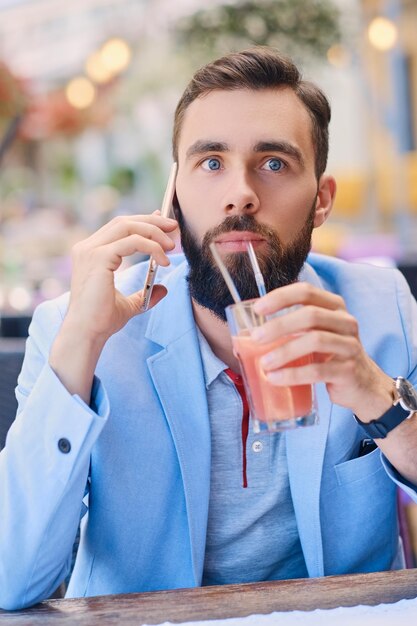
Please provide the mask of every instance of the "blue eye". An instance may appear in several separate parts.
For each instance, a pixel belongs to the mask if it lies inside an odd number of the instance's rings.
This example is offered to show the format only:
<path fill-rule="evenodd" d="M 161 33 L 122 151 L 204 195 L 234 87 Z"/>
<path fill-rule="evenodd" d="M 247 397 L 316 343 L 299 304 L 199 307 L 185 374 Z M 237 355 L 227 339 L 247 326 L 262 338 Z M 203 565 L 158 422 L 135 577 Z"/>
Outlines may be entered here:
<path fill-rule="evenodd" d="M 283 161 L 277 158 L 270 158 L 266 163 L 270 170 L 275 172 L 279 171 L 283 169 L 284 165 Z"/>
<path fill-rule="evenodd" d="M 202 165 L 204 169 L 208 169 L 211 171 L 215 171 L 220 169 L 221 165 L 219 159 L 215 158 L 210 158 L 205 160 Z"/>

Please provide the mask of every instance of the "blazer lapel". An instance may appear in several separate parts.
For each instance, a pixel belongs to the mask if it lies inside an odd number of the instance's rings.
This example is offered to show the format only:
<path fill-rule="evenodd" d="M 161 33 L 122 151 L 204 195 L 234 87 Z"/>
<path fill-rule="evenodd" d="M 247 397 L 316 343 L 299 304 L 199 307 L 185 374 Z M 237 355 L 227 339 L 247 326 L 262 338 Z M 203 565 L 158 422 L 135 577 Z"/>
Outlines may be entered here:
<path fill-rule="evenodd" d="M 323 464 L 332 406 L 324 384 L 315 385 L 316 404 L 319 421 L 317 425 L 298 429 L 287 432 L 287 457 L 290 485 L 299 533 L 307 568 L 310 577 L 324 576 L 322 537 L 320 517 L 320 492 Z M 300 275 L 300 279 L 322 288 L 321 281 L 312 267 L 306 264 Z"/>
<path fill-rule="evenodd" d="M 168 296 L 153 309 L 146 333 L 147 338 L 159 344 L 163 349 L 149 358 L 147 362 L 150 374 L 160 399 L 175 445 L 180 465 L 183 480 L 189 528 L 193 568 L 196 585 L 201 584 L 204 561 L 210 485 L 210 461 L 211 457 L 210 428 L 204 377 L 197 334 L 186 279 L 186 267 L 183 263 L 165 283 L 169 291 Z"/>
<path fill-rule="evenodd" d="M 315 386 L 316 400 L 319 423 L 313 426 L 302 428 L 287 432 L 287 459 L 290 485 L 299 534 L 309 576 L 316 577 L 324 575 L 323 554 L 320 514 L 320 492 L 323 462 L 332 406 L 324 384 L 320 384 Z"/>

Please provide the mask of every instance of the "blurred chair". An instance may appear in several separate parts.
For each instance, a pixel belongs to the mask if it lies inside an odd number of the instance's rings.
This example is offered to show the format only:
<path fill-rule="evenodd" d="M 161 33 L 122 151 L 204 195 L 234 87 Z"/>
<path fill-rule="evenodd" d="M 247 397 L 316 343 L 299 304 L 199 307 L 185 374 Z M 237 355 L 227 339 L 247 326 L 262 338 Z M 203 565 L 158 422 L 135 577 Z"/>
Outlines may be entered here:
<path fill-rule="evenodd" d="M 10 315 L 2 314 L 0 318 L 0 337 L 21 338 L 26 338 L 28 335 L 28 331 L 29 325 L 31 321 L 31 316 L 27 315 Z"/>
<path fill-rule="evenodd" d="M 15 418 L 17 403 L 15 396 L 15 389 L 23 360 L 26 340 L 23 338 L 0 337 L 0 451 L 4 447 L 8 430 Z M 65 592 L 65 585 L 63 584 L 49 597 L 54 598 L 62 598 Z"/>
<path fill-rule="evenodd" d="M 0 318 L 0 451 L 4 446 L 7 433 L 16 414 L 17 404 L 14 391 L 17 383 L 17 378 L 21 368 L 24 354 L 25 344 L 25 339 L 28 334 L 28 329 L 31 319 L 29 315 L 10 315 L 2 314 Z"/>
<path fill-rule="evenodd" d="M 7 433 L 15 417 L 17 407 L 17 403 L 14 392 L 16 385 L 18 375 L 21 369 L 24 354 L 25 344 L 25 339 L 21 338 L 0 338 L 0 451 L 4 446 Z"/>
<path fill-rule="evenodd" d="M 413 502 L 409 496 L 399 488 L 398 490 L 398 514 L 400 533 L 402 539 L 406 566 L 408 568 L 413 568 L 417 567 L 417 504 Z"/>
<path fill-rule="evenodd" d="M 414 296 L 417 300 L 417 262 L 413 263 L 402 263 L 397 266 L 404 276 L 405 277 Z"/>

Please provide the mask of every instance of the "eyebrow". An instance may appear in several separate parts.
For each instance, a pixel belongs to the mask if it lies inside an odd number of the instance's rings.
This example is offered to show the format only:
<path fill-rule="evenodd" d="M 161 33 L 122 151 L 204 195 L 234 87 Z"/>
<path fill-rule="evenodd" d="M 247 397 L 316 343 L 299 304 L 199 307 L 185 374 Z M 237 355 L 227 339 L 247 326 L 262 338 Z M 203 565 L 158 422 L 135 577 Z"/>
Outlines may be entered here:
<path fill-rule="evenodd" d="M 281 141 L 261 141 L 255 144 L 254 151 L 258 153 L 277 152 L 284 153 L 298 162 L 300 166 L 304 167 L 304 158 L 299 148 L 288 142 L 279 140 Z M 211 152 L 227 152 L 231 150 L 227 143 L 207 140 L 198 140 L 189 147 L 186 153 L 186 158 L 188 159 L 194 156 L 202 155 Z"/>
<path fill-rule="evenodd" d="M 189 147 L 186 153 L 186 157 L 187 159 L 193 156 L 204 154 L 211 152 L 225 152 L 230 150 L 229 146 L 226 143 L 220 142 L 202 140 L 198 140 Z"/>
<path fill-rule="evenodd" d="M 254 151 L 259 153 L 268 152 L 278 152 L 283 153 L 291 157 L 298 162 L 300 166 L 304 167 L 304 159 L 302 153 L 299 148 L 292 144 L 286 141 L 262 141 L 257 143 L 254 147 Z"/>

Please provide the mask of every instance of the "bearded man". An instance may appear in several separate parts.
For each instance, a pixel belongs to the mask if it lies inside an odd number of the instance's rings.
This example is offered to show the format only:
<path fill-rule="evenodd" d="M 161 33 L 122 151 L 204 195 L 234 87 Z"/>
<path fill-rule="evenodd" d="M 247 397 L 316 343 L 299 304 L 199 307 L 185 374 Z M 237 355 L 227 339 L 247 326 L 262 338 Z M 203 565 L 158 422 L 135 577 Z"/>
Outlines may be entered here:
<path fill-rule="evenodd" d="M 326 172 L 330 107 L 320 88 L 302 79 L 293 62 L 272 49 L 259 47 L 224 57 L 198 70 L 186 89 L 174 115 L 173 156 L 178 165 L 173 220 L 156 213 L 116 218 L 74 248 L 71 293 L 41 306 L 35 312 L 17 390 L 19 409 L 0 459 L 0 606 L 11 610 L 45 599 L 70 572 L 72 547 L 81 516 L 81 541 L 66 596 L 71 597 L 384 570 L 404 566 L 396 512 L 397 485 L 416 499 L 417 471 L 417 421 L 415 411 L 402 408 L 393 378 L 409 379 L 408 389 L 417 383 L 417 305 L 399 272 L 310 254 L 312 229 L 322 226 L 331 210 L 336 190 L 335 179 Z M 264 436 L 253 432 L 242 438 L 244 406 L 238 363 L 223 312 L 232 299 L 208 248 L 214 242 L 244 300 L 258 296 L 246 249 L 251 241 L 265 279 L 267 292 L 256 305 L 269 321 L 260 328 L 256 340 L 263 344 L 289 335 L 293 338 L 264 357 L 264 373 L 274 385 L 316 384 L 319 423 L 311 427 Z M 161 267 L 148 311 L 142 312 L 146 262 L 114 275 L 124 258 L 138 252 L 150 254 Z M 179 224 L 184 255 L 166 255 L 175 247 L 171 236 Z M 310 353 L 316 357 L 304 365 L 283 367 Z M 279 309 L 295 306 L 288 315 L 271 318 Z"/>

